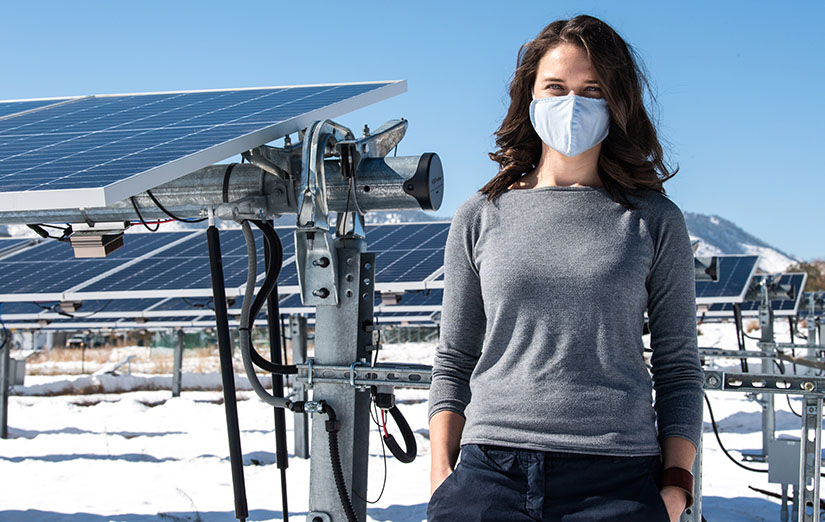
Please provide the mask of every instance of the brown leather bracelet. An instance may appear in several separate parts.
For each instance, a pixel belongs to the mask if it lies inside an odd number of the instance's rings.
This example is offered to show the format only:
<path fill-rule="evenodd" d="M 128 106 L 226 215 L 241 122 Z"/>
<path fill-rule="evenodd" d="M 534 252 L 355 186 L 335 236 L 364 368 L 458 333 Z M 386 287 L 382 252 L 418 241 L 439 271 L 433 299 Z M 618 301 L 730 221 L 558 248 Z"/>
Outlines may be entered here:
<path fill-rule="evenodd" d="M 694 477 L 691 472 L 683 468 L 675 467 L 670 467 L 663 470 L 660 482 L 660 490 L 667 486 L 674 486 L 684 491 L 687 496 L 687 501 L 684 509 L 686 509 L 693 505 L 693 497 Z"/>

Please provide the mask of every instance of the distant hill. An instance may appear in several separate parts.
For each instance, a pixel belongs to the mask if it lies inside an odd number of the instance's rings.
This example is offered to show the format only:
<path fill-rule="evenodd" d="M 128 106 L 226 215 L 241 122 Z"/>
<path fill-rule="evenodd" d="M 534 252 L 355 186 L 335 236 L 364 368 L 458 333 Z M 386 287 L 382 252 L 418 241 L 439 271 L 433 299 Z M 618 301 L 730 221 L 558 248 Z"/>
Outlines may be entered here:
<path fill-rule="evenodd" d="M 684 212 L 686 223 L 692 239 L 700 239 L 700 244 L 696 255 L 705 256 L 724 254 L 748 254 L 761 256 L 759 269 L 771 273 L 781 272 L 785 270 L 791 265 L 801 260 L 770 245 L 744 230 L 732 222 L 716 215 L 708 215 L 689 212 Z"/>

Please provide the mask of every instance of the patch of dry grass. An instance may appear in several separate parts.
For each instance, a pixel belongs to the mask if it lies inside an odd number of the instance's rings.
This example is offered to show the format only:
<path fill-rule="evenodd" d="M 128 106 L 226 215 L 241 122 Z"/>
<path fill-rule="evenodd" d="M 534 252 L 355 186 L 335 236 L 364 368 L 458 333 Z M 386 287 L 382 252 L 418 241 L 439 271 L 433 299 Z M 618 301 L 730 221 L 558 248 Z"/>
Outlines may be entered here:
<path fill-rule="evenodd" d="M 760 328 L 758 320 L 751 320 L 746 323 L 744 327 L 746 333 L 750 333 L 757 330 L 760 330 Z"/>
<path fill-rule="evenodd" d="M 100 346 L 96 348 L 83 350 L 74 348 L 59 348 L 38 352 L 27 360 L 27 375 L 73 375 L 90 374 L 113 363 L 119 362 L 130 356 L 134 356 L 133 360 L 118 370 L 121 373 L 134 373 L 170 375 L 174 368 L 174 350 L 166 348 Z M 185 350 L 183 357 L 183 371 L 193 373 L 207 373 L 219 371 L 220 366 L 217 348 L 206 347 Z M 242 363 L 236 349 L 235 367 L 237 371 L 243 371 Z"/>

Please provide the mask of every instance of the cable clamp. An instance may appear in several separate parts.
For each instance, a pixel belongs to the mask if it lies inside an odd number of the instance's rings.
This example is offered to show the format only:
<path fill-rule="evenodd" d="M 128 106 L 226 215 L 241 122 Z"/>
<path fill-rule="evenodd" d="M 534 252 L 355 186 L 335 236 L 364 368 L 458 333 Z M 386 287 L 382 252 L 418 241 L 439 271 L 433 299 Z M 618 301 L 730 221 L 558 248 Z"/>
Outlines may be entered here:
<path fill-rule="evenodd" d="M 352 387 L 356 387 L 355 382 L 355 367 L 358 366 L 365 365 L 367 364 L 363 361 L 356 361 L 350 365 L 350 384 Z"/>

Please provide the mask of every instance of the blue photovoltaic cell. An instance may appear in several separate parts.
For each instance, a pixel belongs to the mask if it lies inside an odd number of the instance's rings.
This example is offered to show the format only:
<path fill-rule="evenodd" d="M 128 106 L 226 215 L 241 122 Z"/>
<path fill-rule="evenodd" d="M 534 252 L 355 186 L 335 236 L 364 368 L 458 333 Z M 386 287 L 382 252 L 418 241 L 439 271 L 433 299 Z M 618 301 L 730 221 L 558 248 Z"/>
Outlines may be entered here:
<path fill-rule="evenodd" d="M 25 246 L 30 244 L 34 244 L 35 240 L 32 238 L 28 238 L 24 239 L 0 239 L 0 258 L 4 257 L 21 248 Z"/>
<path fill-rule="evenodd" d="M 211 289 L 211 277 L 206 236 L 200 235 L 134 265 L 127 271 L 117 273 L 94 283 L 82 290 L 87 292 L 114 291 L 169 290 L 194 289 Z M 239 287 L 247 281 L 247 254 L 245 242 L 241 230 L 226 230 L 220 232 L 222 260 L 226 288 Z M 277 229 L 283 246 L 285 259 L 294 254 L 294 246 L 290 229 Z M 264 273 L 264 241 L 259 231 L 254 227 L 258 257 L 258 274 Z"/>
<path fill-rule="evenodd" d="M 368 226 L 366 233 L 368 245 L 366 251 L 376 253 L 376 283 L 421 282 L 441 267 L 444 260 L 444 248 L 450 223 L 411 223 L 409 224 L 385 224 Z M 279 280 L 279 286 L 298 286 L 297 265 L 291 264 L 284 267 Z M 288 233 L 293 234 L 295 228 L 290 228 Z"/>
<path fill-rule="evenodd" d="M 740 296 L 749 285 L 751 276 L 758 261 L 758 256 L 717 256 L 719 281 L 696 281 L 696 298 L 700 303 L 703 299 L 718 298 L 731 298 L 731 302 Z"/>
<path fill-rule="evenodd" d="M 0 293 L 5 294 L 64 292 L 69 289 L 125 262 L 148 253 L 188 234 L 182 231 L 164 234 L 129 234 L 125 236 L 124 247 L 117 250 L 105 258 L 74 258 L 73 250 L 66 242 L 45 241 L 36 246 L 11 255 L 0 261 Z"/>
<path fill-rule="evenodd" d="M 64 98 L 62 99 L 50 99 L 32 100 L 18 101 L 0 102 L 0 118 L 43 107 L 63 102 L 69 98 Z"/>
<path fill-rule="evenodd" d="M 291 294 L 286 297 L 282 298 L 279 302 L 279 308 L 300 308 L 304 307 L 299 294 Z"/>
<path fill-rule="evenodd" d="M 391 84 L 391 82 L 257 89 L 90 97 L 0 121 L 0 186 L 4 192 L 105 187 L 127 178 L 228 141 Z M 226 157 L 242 151 L 230 152 Z"/>
<path fill-rule="evenodd" d="M 376 271 L 375 278 L 377 283 L 402 282 L 408 281 L 413 282 L 422 281 L 441 267 L 444 261 L 444 249 L 449 228 L 449 223 L 434 223 L 430 224 L 413 224 L 385 225 L 369 227 L 367 232 L 368 244 L 367 250 L 376 253 Z"/>
<path fill-rule="evenodd" d="M 70 314 L 78 319 L 91 318 L 102 312 L 141 312 L 161 300 L 155 299 L 123 299 L 101 300 L 84 300 L 81 307 L 76 311 Z M 57 313 L 61 312 L 58 301 L 46 301 L 44 302 L 12 302 L 0 303 L 0 312 L 6 321 L 8 315 L 15 314 Z"/>
<path fill-rule="evenodd" d="M 788 299 L 775 299 L 771 300 L 771 307 L 775 314 L 782 316 L 792 315 L 797 308 L 803 290 L 802 286 L 804 279 L 804 275 L 800 274 L 782 274 L 779 279 L 779 284 L 785 285 L 789 284 L 793 286 L 796 299 L 792 300 Z M 716 303 L 709 306 L 708 311 L 717 313 L 724 312 L 733 315 L 733 305 L 730 303 Z M 760 300 L 746 300 L 740 304 L 742 312 L 757 312 L 759 309 Z M 759 275 L 753 277 L 754 284 L 760 281 L 763 276 Z"/>
<path fill-rule="evenodd" d="M 0 315 L 6 320 L 8 320 L 8 315 L 13 314 L 36 314 L 42 312 L 44 309 L 33 302 L 2 302 L 0 305 Z M 54 302 L 47 303 L 40 303 L 44 306 L 50 306 L 54 304 Z"/>

